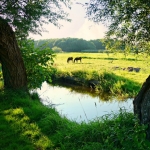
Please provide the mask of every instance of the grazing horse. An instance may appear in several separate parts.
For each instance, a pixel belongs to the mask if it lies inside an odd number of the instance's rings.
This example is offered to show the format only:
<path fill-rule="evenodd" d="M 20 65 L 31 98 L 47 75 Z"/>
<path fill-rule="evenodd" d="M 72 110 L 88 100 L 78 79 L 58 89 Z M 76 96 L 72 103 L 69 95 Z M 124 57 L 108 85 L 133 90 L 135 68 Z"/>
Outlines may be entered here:
<path fill-rule="evenodd" d="M 132 72 L 134 68 L 133 67 L 129 67 L 126 69 L 130 72 Z"/>
<path fill-rule="evenodd" d="M 76 60 L 78 62 L 79 59 L 80 61 L 80 63 L 82 58 L 80 57 L 76 57 L 74 60 L 74 64 Z"/>
<path fill-rule="evenodd" d="M 68 57 L 67 62 L 68 64 L 70 60 L 71 61 L 73 62 L 73 57 Z"/>
<path fill-rule="evenodd" d="M 141 68 L 133 68 L 135 72 L 139 72 Z"/>

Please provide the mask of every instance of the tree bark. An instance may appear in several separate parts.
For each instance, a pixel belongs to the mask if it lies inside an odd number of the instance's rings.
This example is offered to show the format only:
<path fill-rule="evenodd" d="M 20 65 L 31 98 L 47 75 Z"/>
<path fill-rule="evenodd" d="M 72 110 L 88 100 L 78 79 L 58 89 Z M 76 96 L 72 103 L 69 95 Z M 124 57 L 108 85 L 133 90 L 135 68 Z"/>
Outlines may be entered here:
<path fill-rule="evenodd" d="M 15 34 L 11 27 L 10 26 L 4 19 L 0 18 L 0 60 L 2 65 L 2 69 L 4 82 L 4 86 L 5 88 L 16 89 L 27 89 L 27 77 L 25 68 L 21 53 L 16 39 Z"/>
<path fill-rule="evenodd" d="M 144 83 L 143 84 L 141 89 L 138 94 L 135 98 L 133 102 L 134 108 L 134 114 L 138 116 L 139 119 L 141 124 L 147 124 L 148 126 L 147 133 L 147 137 L 150 141 L 150 76 L 148 76 L 148 77 Z"/>

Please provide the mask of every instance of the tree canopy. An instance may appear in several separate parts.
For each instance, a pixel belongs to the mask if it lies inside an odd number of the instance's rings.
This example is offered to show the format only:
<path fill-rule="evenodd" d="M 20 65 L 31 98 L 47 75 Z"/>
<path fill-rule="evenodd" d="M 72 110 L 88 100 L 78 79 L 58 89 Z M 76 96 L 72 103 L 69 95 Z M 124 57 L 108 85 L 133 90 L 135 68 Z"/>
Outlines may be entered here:
<path fill-rule="evenodd" d="M 42 24 L 45 23 L 49 23 L 49 22 L 59 27 L 61 26 L 58 21 L 60 20 L 64 20 L 69 21 L 68 16 L 68 12 L 67 14 L 64 10 L 64 7 L 66 7 L 70 8 L 70 0 L 19 0 L 21 1 L 15 0 L 1 0 L 0 3 L 0 17 L 7 21 L 12 28 L 13 28 L 17 35 L 22 36 L 27 36 L 27 34 L 28 32 L 41 34 L 39 33 L 43 30 L 42 28 Z"/>
<path fill-rule="evenodd" d="M 47 43 L 47 47 L 51 48 L 52 49 L 54 47 L 59 47 L 63 50 L 61 51 L 68 52 L 82 52 L 86 50 L 89 50 L 91 52 L 98 52 L 98 50 L 102 51 L 105 50 L 105 46 L 103 46 L 103 43 L 101 41 L 102 39 L 91 40 L 89 41 L 83 39 L 73 38 L 62 38 L 58 39 L 51 39 L 39 40 L 35 41 L 35 47 L 39 47 L 41 45 L 45 43 Z"/>
<path fill-rule="evenodd" d="M 139 43 L 141 47 L 144 47 L 146 42 L 147 44 L 150 40 L 150 2 L 146 0 L 90 0 L 90 2 L 86 4 L 86 16 L 91 20 L 97 23 L 101 22 L 101 21 L 105 23 L 108 27 L 108 31 L 106 35 L 106 38 L 115 38 L 121 41 L 121 40 L 132 45 L 139 45 Z"/>

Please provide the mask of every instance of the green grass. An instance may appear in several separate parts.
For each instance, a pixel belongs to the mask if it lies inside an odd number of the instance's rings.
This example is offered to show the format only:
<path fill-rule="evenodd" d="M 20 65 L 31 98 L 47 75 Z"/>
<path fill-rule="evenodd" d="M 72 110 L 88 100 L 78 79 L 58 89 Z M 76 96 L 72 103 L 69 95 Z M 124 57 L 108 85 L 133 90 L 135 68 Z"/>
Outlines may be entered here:
<path fill-rule="evenodd" d="M 137 59 L 134 55 L 130 54 L 130 55 L 126 57 L 122 54 L 111 54 L 107 55 L 107 53 L 61 53 L 56 55 L 54 66 L 56 68 L 62 72 L 68 72 L 68 73 L 76 71 L 81 71 L 90 72 L 88 73 L 95 71 L 100 74 L 105 71 L 108 72 L 112 72 L 116 74 L 117 75 L 122 76 L 128 79 L 130 79 L 141 84 L 143 83 L 148 76 L 150 72 L 150 58 L 145 58 L 145 56 L 139 56 Z M 113 68 L 117 66 L 121 68 L 126 68 L 131 66 L 137 68 L 135 67 L 140 67 L 141 69 L 139 73 L 133 72 L 129 72 L 122 69 L 115 69 Z M 72 56 L 73 58 L 81 56 L 83 59 L 82 58 L 82 63 L 67 63 L 67 58 Z"/>
<path fill-rule="evenodd" d="M 121 110 L 118 114 L 113 113 L 106 115 L 101 118 L 97 118 L 93 121 L 86 123 L 85 122 L 79 123 L 66 119 L 68 118 L 63 117 L 53 108 L 49 108 L 43 105 L 39 100 L 38 96 L 35 94 L 30 95 L 26 93 L 20 91 L 16 92 L 12 91 L 6 91 L 8 92 L 1 91 L 0 94 L 0 149 L 5 150 L 105 150 L 131 150 L 135 149 L 140 150 L 150 149 L 150 143 L 146 139 L 146 129 L 147 127 L 143 125 L 139 125 L 138 121 L 135 116 L 131 113 L 126 112 L 125 110 Z"/>
<path fill-rule="evenodd" d="M 145 80 L 149 76 L 150 68 L 150 58 L 145 58 L 145 56 L 139 56 L 137 59 L 134 55 L 130 54 L 130 55 L 126 57 L 122 54 L 121 53 L 117 54 L 112 53 L 108 55 L 105 53 L 62 53 L 57 55 L 55 59 L 54 67 L 57 71 L 54 74 L 54 78 L 57 79 L 61 77 L 65 77 L 66 76 L 79 78 L 83 83 L 83 85 L 88 85 L 87 81 L 91 79 L 95 79 L 99 81 L 99 85 L 97 85 L 96 90 L 98 94 L 103 92 L 104 94 L 110 95 L 124 99 L 125 98 L 131 98 L 136 96 Z M 67 58 L 72 56 L 73 58 L 80 56 L 83 58 L 81 64 L 80 62 L 76 63 L 72 63 L 72 62 L 67 63 Z M 128 67 L 141 68 L 140 72 L 127 72 L 129 71 L 122 69 Z M 114 68 L 117 67 L 119 68 Z"/>

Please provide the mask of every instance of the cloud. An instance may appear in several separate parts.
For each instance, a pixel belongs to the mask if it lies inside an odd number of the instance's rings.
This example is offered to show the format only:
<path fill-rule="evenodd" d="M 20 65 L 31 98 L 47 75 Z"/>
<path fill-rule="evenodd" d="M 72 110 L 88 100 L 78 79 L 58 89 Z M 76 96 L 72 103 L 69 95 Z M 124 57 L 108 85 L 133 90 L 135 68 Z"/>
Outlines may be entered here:
<path fill-rule="evenodd" d="M 44 26 L 45 29 L 49 31 L 47 32 L 42 32 L 42 36 L 38 35 L 36 35 L 30 34 L 30 37 L 36 40 L 42 39 L 59 38 L 65 38 L 69 37 L 76 38 L 82 38 L 87 40 L 94 39 L 99 39 L 103 38 L 107 29 L 104 25 L 100 24 L 95 24 L 91 22 L 86 19 L 85 20 L 82 24 L 75 25 L 77 24 L 75 23 L 64 23 L 64 26 L 61 28 L 60 29 L 51 24 L 47 25 Z"/>
<path fill-rule="evenodd" d="M 74 2 L 73 6 L 72 4 L 72 8 L 69 12 L 69 18 L 73 19 L 72 20 L 71 22 L 60 21 L 60 24 L 64 25 L 60 29 L 52 24 L 43 25 L 43 28 L 49 32 L 41 32 L 42 36 L 38 35 L 30 34 L 29 37 L 34 39 L 36 40 L 43 39 L 60 38 L 65 38 L 69 37 L 76 38 L 82 38 L 87 40 L 94 39 L 99 39 L 104 37 L 104 34 L 107 29 L 101 24 L 97 25 L 92 22 L 88 21 L 85 17 L 85 13 L 86 15 L 84 8 L 81 6 L 83 5 L 79 5 Z M 82 1 L 85 2 L 87 2 L 87 0 Z"/>
<path fill-rule="evenodd" d="M 107 28 L 102 24 L 93 24 L 95 23 L 88 21 L 86 18 L 83 24 L 79 29 L 73 36 L 72 34 L 72 37 L 81 38 L 88 40 L 93 39 L 100 39 L 104 37 L 105 35 L 106 30 L 107 32 Z"/>

